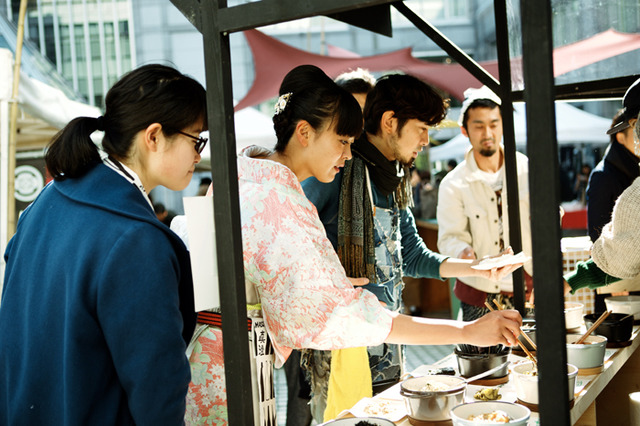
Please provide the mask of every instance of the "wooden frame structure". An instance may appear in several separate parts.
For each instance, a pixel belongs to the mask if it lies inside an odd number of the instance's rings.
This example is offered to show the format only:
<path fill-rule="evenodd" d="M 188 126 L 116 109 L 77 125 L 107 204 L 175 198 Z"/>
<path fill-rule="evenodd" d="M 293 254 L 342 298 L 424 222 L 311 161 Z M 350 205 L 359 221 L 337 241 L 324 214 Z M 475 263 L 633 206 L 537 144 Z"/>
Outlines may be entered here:
<path fill-rule="evenodd" d="M 384 0 L 264 0 L 228 7 L 226 0 L 170 0 L 203 36 L 210 135 L 214 142 L 210 144 L 214 193 L 213 197 L 223 322 L 224 349 L 229 425 L 249 425 L 253 423 L 249 353 L 246 334 L 246 311 L 233 112 L 229 33 L 312 16 L 324 15 L 385 35 L 391 35 L 390 6 L 394 7 L 456 61 L 501 97 L 503 110 L 511 111 L 513 101 L 525 99 L 527 106 L 527 123 L 536 123 L 527 127 L 527 139 L 536 143 L 528 144 L 530 175 L 531 225 L 535 277 L 540 377 L 540 419 L 543 425 L 569 425 L 570 419 L 569 402 L 557 395 L 567 395 L 565 337 L 560 240 L 558 159 L 554 107 L 554 100 L 621 96 L 635 78 L 623 77 L 554 87 L 552 53 L 551 1 L 521 1 L 522 29 L 524 84 L 536 90 L 512 92 L 508 41 L 507 0 L 494 0 L 500 83 L 431 25 L 411 11 L 402 1 Z M 511 242 L 517 252 L 521 248 L 517 193 L 514 128 L 512 114 L 503 114 L 506 169 Z M 516 305 L 522 313 L 524 307 L 523 286 L 516 285 Z M 522 271 L 514 279 L 522 284 Z"/>

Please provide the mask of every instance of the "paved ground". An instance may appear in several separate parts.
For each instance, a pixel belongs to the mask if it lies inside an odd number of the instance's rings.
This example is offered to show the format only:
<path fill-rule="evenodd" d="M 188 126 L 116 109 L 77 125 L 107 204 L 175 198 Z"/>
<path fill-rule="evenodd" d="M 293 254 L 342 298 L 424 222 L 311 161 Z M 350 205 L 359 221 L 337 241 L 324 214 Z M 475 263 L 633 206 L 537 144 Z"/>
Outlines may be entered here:
<path fill-rule="evenodd" d="M 407 346 L 406 357 L 407 355 L 407 371 L 411 371 L 423 364 L 431 364 L 445 357 L 453 352 L 453 345 L 444 345 L 442 346 Z M 285 374 L 281 369 L 277 369 L 275 373 L 275 383 L 276 397 L 278 412 L 278 426 L 284 426 L 286 423 L 286 407 L 287 399 Z"/>

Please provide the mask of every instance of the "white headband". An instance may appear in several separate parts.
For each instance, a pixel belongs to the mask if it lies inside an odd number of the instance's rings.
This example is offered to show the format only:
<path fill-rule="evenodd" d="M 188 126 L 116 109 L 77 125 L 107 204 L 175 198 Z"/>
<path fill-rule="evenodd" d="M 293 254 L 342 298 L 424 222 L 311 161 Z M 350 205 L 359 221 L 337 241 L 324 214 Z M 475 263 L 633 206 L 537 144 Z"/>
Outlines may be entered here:
<path fill-rule="evenodd" d="M 501 105 L 501 99 L 491 90 L 487 86 L 483 86 L 478 89 L 472 88 L 466 89 L 464 93 L 465 99 L 460 110 L 460 114 L 458 119 L 458 123 L 462 128 L 464 115 L 466 111 L 473 102 L 480 99 L 485 99 L 490 100 L 494 102 L 499 105 Z"/>

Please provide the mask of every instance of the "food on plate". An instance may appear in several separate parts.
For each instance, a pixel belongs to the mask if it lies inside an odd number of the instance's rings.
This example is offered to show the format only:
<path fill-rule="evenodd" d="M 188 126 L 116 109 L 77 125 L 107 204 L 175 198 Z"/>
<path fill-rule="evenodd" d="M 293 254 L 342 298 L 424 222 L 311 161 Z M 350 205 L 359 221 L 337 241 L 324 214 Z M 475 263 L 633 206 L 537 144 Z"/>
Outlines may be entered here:
<path fill-rule="evenodd" d="M 487 387 L 489 388 L 484 388 L 478 391 L 474 394 L 474 398 L 478 400 L 486 401 L 490 401 L 499 399 L 503 396 L 499 392 L 499 388 L 495 388 Z"/>
<path fill-rule="evenodd" d="M 450 386 L 444 383 L 437 381 L 427 381 L 424 385 L 420 390 L 422 392 L 431 392 L 444 391 L 449 390 Z"/>
<path fill-rule="evenodd" d="M 371 402 L 364 407 L 363 410 L 368 416 L 379 416 L 386 417 L 398 409 L 392 405 L 395 403 L 391 401 L 371 400 Z"/>
<path fill-rule="evenodd" d="M 374 424 L 365 420 L 361 421 L 360 421 L 354 426 L 375 426 Z"/>
<path fill-rule="evenodd" d="M 538 372 L 536 368 L 534 368 L 534 369 L 523 372 L 524 375 L 532 376 L 534 377 L 538 375 Z"/>
<path fill-rule="evenodd" d="M 472 415 L 468 417 L 468 420 L 473 421 L 480 421 L 494 423 L 509 423 L 511 419 L 507 413 L 501 410 L 497 410 L 490 413 L 481 414 L 477 415 Z"/>

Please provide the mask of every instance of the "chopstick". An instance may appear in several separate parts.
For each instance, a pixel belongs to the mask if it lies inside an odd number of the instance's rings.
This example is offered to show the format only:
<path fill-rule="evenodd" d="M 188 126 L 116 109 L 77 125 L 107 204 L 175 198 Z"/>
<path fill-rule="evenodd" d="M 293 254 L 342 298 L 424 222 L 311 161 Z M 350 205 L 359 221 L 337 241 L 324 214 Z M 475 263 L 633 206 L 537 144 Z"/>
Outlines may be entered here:
<path fill-rule="evenodd" d="M 517 341 L 518 344 L 525 353 L 529 359 L 533 362 L 537 369 L 537 361 L 531 352 L 518 340 Z M 494 311 L 495 309 L 486 301 L 485 300 L 485 305 L 490 311 Z M 498 310 L 502 310 L 502 306 L 496 301 L 493 302 L 501 309 Z M 522 329 L 521 332 L 522 334 Z"/>
<path fill-rule="evenodd" d="M 537 347 L 536 345 L 530 338 L 522 329 L 520 326 L 521 335 L 522 334 L 525 339 L 530 344 L 534 351 L 537 351 Z M 494 303 L 498 309 L 499 310 L 504 310 L 504 306 L 502 306 L 497 300 L 493 300 Z M 488 304 L 488 302 L 484 302 L 490 310 L 491 309 Z"/>
<path fill-rule="evenodd" d="M 603 313 L 592 325 L 587 331 L 587 332 L 578 339 L 574 344 L 582 344 L 591 333 L 613 312 L 610 310 L 603 312 Z"/>

